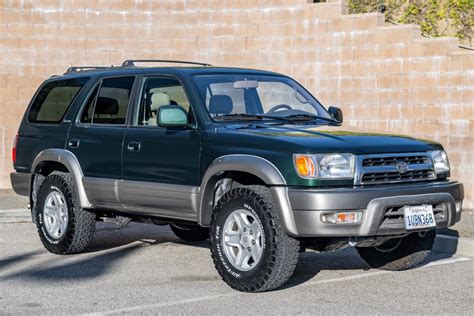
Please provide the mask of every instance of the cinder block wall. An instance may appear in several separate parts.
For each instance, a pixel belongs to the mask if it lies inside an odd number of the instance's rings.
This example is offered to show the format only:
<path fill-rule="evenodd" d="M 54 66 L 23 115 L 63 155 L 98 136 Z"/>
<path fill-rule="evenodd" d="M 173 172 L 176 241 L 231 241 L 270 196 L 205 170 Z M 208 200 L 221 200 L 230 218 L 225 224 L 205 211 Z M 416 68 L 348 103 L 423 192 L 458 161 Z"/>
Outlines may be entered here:
<path fill-rule="evenodd" d="M 467 196 L 465 207 L 474 208 L 474 52 L 459 49 L 455 38 L 426 39 L 421 37 L 419 27 L 413 25 L 385 26 L 382 14 L 347 15 L 347 8 L 343 1 L 318 4 L 305 0 L 163 0 L 157 1 L 123 0 L 104 1 L 96 0 L 48 0 L 34 1 L 5 0 L 0 3 L 0 188 L 8 188 L 11 165 L 10 153 L 13 138 L 26 105 L 37 87 L 46 77 L 63 72 L 70 65 L 101 65 L 120 64 L 124 59 L 137 58 L 180 59 L 202 61 L 218 65 L 252 67 L 277 71 L 293 76 L 305 85 L 326 105 L 337 105 L 343 108 L 348 125 L 403 134 L 440 141 L 448 150 L 453 169 L 452 176 L 464 182 Z"/>

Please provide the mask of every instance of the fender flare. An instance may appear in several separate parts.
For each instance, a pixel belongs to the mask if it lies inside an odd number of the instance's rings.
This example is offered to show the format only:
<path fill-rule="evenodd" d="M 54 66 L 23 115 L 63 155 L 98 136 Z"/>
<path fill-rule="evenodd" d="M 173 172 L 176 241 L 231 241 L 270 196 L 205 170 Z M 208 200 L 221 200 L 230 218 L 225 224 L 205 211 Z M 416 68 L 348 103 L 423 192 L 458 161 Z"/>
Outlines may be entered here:
<path fill-rule="evenodd" d="M 31 172 L 33 174 L 35 173 L 39 164 L 44 162 L 51 161 L 60 163 L 64 165 L 70 173 L 76 188 L 76 192 L 78 196 L 80 204 L 82 208 L 90 208 L 91 204 L 87 196 L 82 182 L 83 176 L 84 176 L 78 160 L 75 155 L 71 152 L 67 150 L 63 149 L 47 149 L 40 152 L 35 158 L 32 165 Z"/>
<path fill-rule="evenodd" d="M 287 192 L 286 182 L 283 176 L 275 165 L 269 161 L 261 157 L 251 155 L 235 154 L 222 156 L 214 160 L 208 168 L 203 177 L 201 184 L 199 193 L 198 222 L 201 226 L 209 226 L 213 209 L 214 188 L 218 180 L 219 175 L 229 171 L 238 171 L 250 173 L 260 178 L 269 187 L 284 229 L 288 234 L 296 236 L 297 232 L 296 226 L 290 204 Z"/>

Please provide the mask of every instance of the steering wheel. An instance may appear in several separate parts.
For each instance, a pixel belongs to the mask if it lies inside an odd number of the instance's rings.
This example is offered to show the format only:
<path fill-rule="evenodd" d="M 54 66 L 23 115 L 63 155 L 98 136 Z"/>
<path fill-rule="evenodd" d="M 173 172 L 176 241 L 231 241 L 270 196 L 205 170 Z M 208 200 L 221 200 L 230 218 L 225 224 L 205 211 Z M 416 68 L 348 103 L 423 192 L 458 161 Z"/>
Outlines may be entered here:
<path fill-rule="evenodd" d="M 277 105 L 271 108 L 267 113 L 273 113 L 277 111 L 283 109 L 290 110 L 294 109 L 292 107 L 286 104 L 280 104 L 278 105 Z"/>

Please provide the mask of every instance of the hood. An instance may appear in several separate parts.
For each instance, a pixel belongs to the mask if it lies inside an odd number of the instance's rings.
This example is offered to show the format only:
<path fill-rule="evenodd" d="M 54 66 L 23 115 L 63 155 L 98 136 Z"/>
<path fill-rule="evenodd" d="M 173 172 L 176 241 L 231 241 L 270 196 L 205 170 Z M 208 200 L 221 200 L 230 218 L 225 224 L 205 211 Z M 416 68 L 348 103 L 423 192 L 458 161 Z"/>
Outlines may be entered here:
<path fill-rule="evenodd" d="M 249 124 L 245 125 L 228 125 L 218 131 L 221 133 L 241 134 L 239 138 L 244 146 L 247 138 L 251 138 L 253 144 L 256 140 L 260 148 L 275 145 L 280 142 L 280 145 L 284 145 L 288 151 L 295 152 L 321 153 L 338 152 L 342 153 L 365 154 L 427 151 L 437 149 L 442 149 L 441 145 L 431 141 L 395 134 L 384 134 L 354 127 L 349 128 L 340 126 L 314 125 L 282 125 L 260 124 Z"/>

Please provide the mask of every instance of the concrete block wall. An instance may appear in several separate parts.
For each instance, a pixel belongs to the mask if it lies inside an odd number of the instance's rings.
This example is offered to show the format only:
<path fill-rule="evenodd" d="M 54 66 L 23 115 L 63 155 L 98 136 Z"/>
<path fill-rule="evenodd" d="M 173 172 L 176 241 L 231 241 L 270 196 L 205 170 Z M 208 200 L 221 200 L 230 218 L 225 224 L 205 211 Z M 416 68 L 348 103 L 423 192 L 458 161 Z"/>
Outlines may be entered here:
<path fill-rule="evenodd" d="M 339 105 L 344 111 L 347 125 L 372 130 L 393 132 L 440 141 L 448 150 L 454 178 L 464 182 L 467 196 L 465 207 L 474 207 L 474 51 L 459 50 L 457 40 L 453 38 L 428 39 L 421 37 L 419 27 L 414 25 L 386 26 L 382 14 L 348 15 L 346 2 L 338 1 L 316 4 L 306 0 L 163 0 L 157 1 L 123 0 L 104 1 L 100 0 L 5 0 L 0 2 L 0 188 L 9 188 L 10 156 L 11 144 L 26 105 L 39 84 L 50 75 L 63 73 L 67 67 L 74 65 L 101 65 L 120 64 L 124 59 L 140 58 L 182 59 L 208 62 L 216 65 L 252 67 L 286 73 L 300 81 L 326 105 Z"/>

